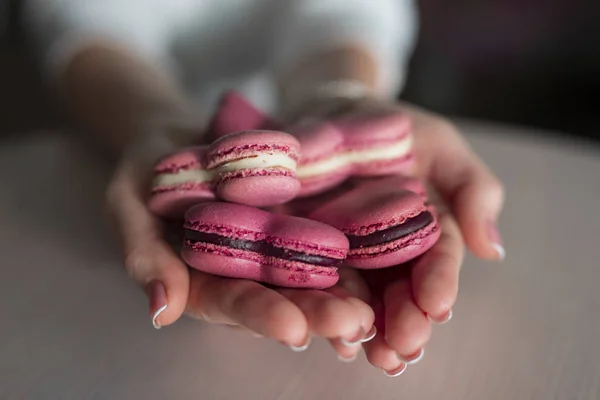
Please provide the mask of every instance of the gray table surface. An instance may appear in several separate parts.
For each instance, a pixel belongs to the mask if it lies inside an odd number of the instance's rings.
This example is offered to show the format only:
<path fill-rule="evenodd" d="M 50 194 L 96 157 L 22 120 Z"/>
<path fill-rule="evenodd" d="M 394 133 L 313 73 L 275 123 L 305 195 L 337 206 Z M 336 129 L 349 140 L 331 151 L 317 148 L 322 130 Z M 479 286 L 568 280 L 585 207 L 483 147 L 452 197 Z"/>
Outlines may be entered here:
<path fill-rule="evenodd" d="M 470 141 L 506 184 L 508 197 L 501 223 L 508 255 L 502 266 L 469 258 L 463 269 L 459 299 L 451 323 L 435 328 L 424 359 L 400 377 L 392 380 L 368 365 L 363 355 L 353 364 L 340 363 L 325 342 L 317 341 L 306 353 L 293 353 L 277 343 L 250 337 L 240 332 L 187 320 L 156 332 L 151 326 L 144 295 L 125 277 L 111 236 L 103 220 L 101 199 L 107 171 L 92 154 L 60 133 L 46 133 L 0 141 L 0 399 L 413 399 L 562 399 L 600 399 L 600 272 L 600 214 L 597 210 L 600 196 L 600 150 L 584 144 L 555 139 L 541 132 L 533 135 L 522 129 L 483 124 L 461 123 Z"/>

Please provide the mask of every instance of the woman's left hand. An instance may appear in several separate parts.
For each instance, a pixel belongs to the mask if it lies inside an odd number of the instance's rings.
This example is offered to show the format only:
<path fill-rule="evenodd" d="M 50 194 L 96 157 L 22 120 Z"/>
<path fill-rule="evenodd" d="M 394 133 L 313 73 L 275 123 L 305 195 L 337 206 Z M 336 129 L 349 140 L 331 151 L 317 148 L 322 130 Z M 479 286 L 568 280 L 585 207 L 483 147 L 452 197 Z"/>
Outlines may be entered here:
<path fill-rule="evenodd" d="M 442 231 L 439 241 L 424 255 L 410 263 L 381 270 L 362 271 L 347 274 L 344 283 L 346 287 L 364 288 L 359 291 L 362 300 L 371 304 L 375 311 L 378 333 L 374 339 L 363 345 L 370 363 L 384 370 L 387 375 L 396 376 L 403 372 L 407 365 L 420 360 L 425 345 L 431 336 L 431 322 L 444 323 L 452 317 L 452 309 L 457 297 L 460 267 L 463 261 L 465 243 L 476 256 L 489 260 L 500 260 L 504 258 L 504 251 L 496 225 L 496 221 L 503 204 L 503 186 L 487 167 L 473 152 L 456 127 L 441 117 L 408 105 L 403 105 L 372 99 L 362 99 L 325 102 L 315 105 L 295 121 L 299 123 L 308 118 L 325 120 L 334 116 L 339 117 L 347 114 L 362 115 L 366 118 L 383 113 L 407 113 L 412 120 L 416 161 L 415 174 L 431 186 L 431 199 L 437 207 L 439 221 Z"/>

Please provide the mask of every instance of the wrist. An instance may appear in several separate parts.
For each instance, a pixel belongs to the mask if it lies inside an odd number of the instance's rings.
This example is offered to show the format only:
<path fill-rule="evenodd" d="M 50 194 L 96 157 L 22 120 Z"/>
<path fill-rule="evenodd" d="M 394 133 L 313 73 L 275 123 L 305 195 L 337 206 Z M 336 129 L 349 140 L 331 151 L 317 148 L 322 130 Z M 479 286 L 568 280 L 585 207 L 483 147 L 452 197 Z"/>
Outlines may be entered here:
<path fill-rule="evenodd" d="M 377 89 L 379 78 L 379 67 L 372 56 L 368 49 L 360 46 L 349 46 L 343 48 L 311 56 L 280 80 L 280 104 L 279 114 L 282 119 L 287 120 L 303 113 L 303 110 L 318 104 L 342 103 L 353 102 L 366 98 L 372 98 L 383 97 Z"/>
<path fill-rule="evenodd" d="M 311 110 L 321 110 L 328 115 L 366 99 L 374 97 L 372 89 L 367 85 L 360 81 L 349 79 L 339 79 L 337 80 L 325 81 L 308 88 L 293 99 L 285 104 L 286 108 L 282 111 L 283 115 L 286 120 L 294 120 L 304 115 Z"/>

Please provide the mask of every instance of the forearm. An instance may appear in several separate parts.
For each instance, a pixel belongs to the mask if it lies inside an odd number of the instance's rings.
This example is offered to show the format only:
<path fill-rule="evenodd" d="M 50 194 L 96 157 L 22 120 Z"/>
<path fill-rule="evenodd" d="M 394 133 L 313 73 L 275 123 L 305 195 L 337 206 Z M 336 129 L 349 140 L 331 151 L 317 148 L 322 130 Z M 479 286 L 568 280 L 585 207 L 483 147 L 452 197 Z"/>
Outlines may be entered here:
<path fill-rule="evenodd" d="M 69 112 L 75 121 L 81 125 L 82 131 L 93 135 L 93 139 L 114 152 L 119 153 L 132 142 L 135 136 L 142 134 L 149 125 L 160 121 L 179 120 L 189 120 L 195 117 L 191 107 L 175 84 L 161 71 L 125 50 L 115 45 L 100 43 L 88 46 L 77 53 L 70 62 L 60 78 L 60 88 Z"/>

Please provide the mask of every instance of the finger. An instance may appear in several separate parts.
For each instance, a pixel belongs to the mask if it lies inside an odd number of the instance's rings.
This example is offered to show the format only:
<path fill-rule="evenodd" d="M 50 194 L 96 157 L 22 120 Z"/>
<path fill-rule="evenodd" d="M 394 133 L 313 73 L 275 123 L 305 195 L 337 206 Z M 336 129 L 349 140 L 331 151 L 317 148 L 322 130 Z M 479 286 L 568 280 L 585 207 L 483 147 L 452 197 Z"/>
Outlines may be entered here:
<path fill-rule="evenodd" d="M 307 321 L 300 309 L 289 300 L 280 294 L 256 282 L 240 279 L 219 278 L 193 269 L 190 273 L 191 279 L 188 313 L 208 322 L 242 326 L 260 335 L 274 339 L 293 348 L 302 348 L 307 342 L 309 334 Z"/>
<path fill-rule="evenodd" d="M 346 268 L 339 272 L 340 278 L 338 282 L 335 286 L 324 290 L 324 291 L 333 295 L 339 299 L 343 300 L 350 304 L 359 315 L 360 325 L 365 335 L 370 331 L 373 326 L 375 318 L 373 310 L 369 305 L 370 297 L 368 286 L 356 270 Z M 363 336 L 361 342 L 366 338 Z"/>
<path fill-rule="evenodd" d="M 235 331 L 243 332 L 251 335 L 252 337 L 257 338 L 263 338 L 265 337 L 245 327 L 238 325 L 225 325 L 226 327 Z"/>
<path fill-rule="evenodd" d="M 501 260 L 505 254 L 500 235 L 497 228 L 497 220 L 504 203 L 504 189 L 498 178 L 493 175 L 488 168 L 474 153 L 458 131 L 453 125 L 434 115 L 413 109 L 409 111 L 413 117 L 416 141 L 415 148 L 418 155 L 422 155 L 424 176 L 438 189 L 449 204 L 458 221 L 463 235 L 470 250 L 477 256 L 492 260 Z"/>
<path fill-rule="evenodd" d="M 421 310 L 437 322 L 447 319 L 456 300 L 458 291 L 459 275 L 464 256 L 464 246 L 459 228 L 452 216 L 447 212 L 442 211 L 439 215 L 439 221 L 441 228 L 440 238 L 434 246 L 414 263 L 412 270 L 412 283 L 414 299 Z"/>
<path fill-rule="evenodd" d="M 344 338 L 350 341 L 354 340 L 362 335 L 362 329 L 361 322 L 363 318 L 361 309 L 354 304 L 325 291 L 313 290 L 278 289 L 280 293 L 294 303 L 302 312 L 306 318 L 310 332 L 315 335 L 321 336 L 327 338 Z"/>
<path fill-rule="evenodd" d="M 189 276 L 186 265 L 182 262 L 180 258 L 162 238 L 162 228 L 159 222 L 147 209 L 133 171 L 123 167 L 117 174 L 108 192 L 108 206 L 121 238 L 124 255 L 124 264 L 129 275 L 140 285 L 145 289 L 149 298 L 152 323 L 157 329 L 163 326 L 172 324 L 181 316 L 185 309 L 189 288 Z"/>
<path fill-rule="evenodd" d="M 360 328 L 353 338 L 338 337 L 329 339 L 329 342 L 336 352 L 340 361 L 346 362 L 350 362 L 354 360 L 361 349 L 361 345 L 373 339 L 377 332 L 374 324 L 375 316 L 372 308 L 367 303 L 355 296 L 343 287 L 337 285 L 325 291 L 339 298 L 344 300 L 353 306 L 360 316 Z"/>
<path fill-rule="evenodd" d="M 400 360 L 404 361 L 408 365 L 414 364 L 420 360 L 423 355 L 425 343 L 429 340 L 431 333 L 431 325 L 424 313 L 417 305 L 414 300 L 410 280 L 402 279 L 391 283 L 386 289 L 384 295 L 385 319 L 385 341 L 390 348 L 394 350 Z"/>
<path fill-rule="evenodd" d="M 504 192 L 501 184 L 489 171 L 481 161 L 464 147 L 458 163 L 456 159 L 450 160 L 446 157 L 441 157 L 434 162 L 430 179 L 450 204 L 452 210 L 458 221 L 463 235 L 470 250 L 478 256 L 486 259 L 499 260 L 504 258 L 505 253 L 497 227 L 497 219 L 504 201 Z M 454 163 L 456 170 L 452 171 L 448 168 L 449 163 Z"/>
<path fill-rule="evenodd" d="M 386 342 L 383 337 L 383 335 L 377 334 L 373 340 L 363 345 L 367 359 L 374 366 L 382 369 L 385 374 L 391 377 L 400 375 L 406 370 L 406 364 L 400 359 L 396 353 Z"/>

